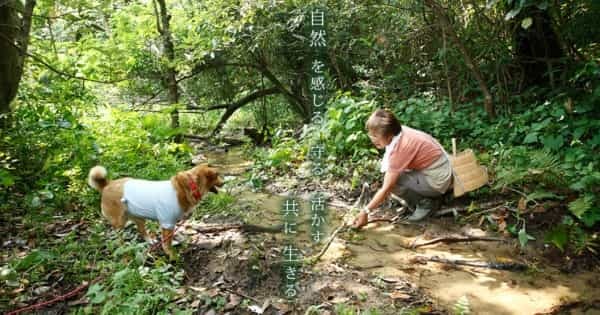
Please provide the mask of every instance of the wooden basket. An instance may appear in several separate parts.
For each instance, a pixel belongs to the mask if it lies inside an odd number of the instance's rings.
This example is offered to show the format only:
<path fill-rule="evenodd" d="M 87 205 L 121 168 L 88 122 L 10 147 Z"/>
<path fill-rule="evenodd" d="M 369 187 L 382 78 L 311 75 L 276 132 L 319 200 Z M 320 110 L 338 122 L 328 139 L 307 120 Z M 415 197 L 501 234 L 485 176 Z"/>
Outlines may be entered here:
<path fill-rule="evenodd" d="M 480 166 L 472 150 L 470 149 L 465 150 L 457 154 L 456 151 L 456 141 L 454 137 L 452 140 L 452 146 L 453 154 L 451 158 L 451 162 L 453 171 L 453 178 L 454 196 L 457 197 L 461 196 L 467 192 L 475 190 L 488 183 L 488 179 L 487 168 Z"/>

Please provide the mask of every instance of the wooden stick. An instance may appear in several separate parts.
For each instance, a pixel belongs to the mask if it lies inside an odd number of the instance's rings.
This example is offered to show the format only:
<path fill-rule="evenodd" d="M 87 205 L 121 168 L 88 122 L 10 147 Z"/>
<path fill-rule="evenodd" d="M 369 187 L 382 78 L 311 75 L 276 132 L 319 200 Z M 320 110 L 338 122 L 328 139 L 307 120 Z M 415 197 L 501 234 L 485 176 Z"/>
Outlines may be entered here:
<path fill-rule="evenodd" d="M 342 220 L 341 224 L 337 227 L 328 240 L 325 245 L 318 254 L 313 256 L 309 258 L 304 258 L 304 262 L 310 263 L 314 263 L 318 261 L 326 252 L 337 235 L 339 233 L 347 228 L 346 222 Z M 369 188 L 368 184 L 364 183 L 362 186 L 361 193 L 355 203 L 353 207 L 345 208 L 348 210 L 356 208 L 360 205 L 363 199 L 368 192 Z"/>
<path fill-rule="evenodd" d="M 252 297 L 237 291 L 224 287 L 223 288 L 224 290 L 231 293 L 242 297 L 253 301 L 259 304 L 261 304 L 261 302 L 255 298 Z"/>
<path fill-rule="evenodd" d="M 455 207 L 444 209 L 437 211 L 434 215 L 439 217 L 449 213 L 459 212 L 463 212 L 469 209 L 470 205 L 469 206 L 463 207 Z M 488 208 L 497 206 L 502 204 L 506 202 L 504 201 L 489 201 L 491 202 L 487 202 L 477 205 L 478 208 Z"/>
<path fill-rule="evenodd" d="M 219 225 L 197 226 L 188 226 L 200 233 L 211 233 L 237 229 L 245 232 L 254 233 L 281 233 L 283 230 L 283 225 L 271 226 L 270 227 L 248 224 L 225 224 L 223 225 Z"/>
<path fill-rule="evenodd" d="M 456 157 L 457 149 L 456 142 L 456 138 L 452 138 L 452 147 L 453 157 Z"/>
<path fill-rule="evenodd" d="M 314 263 L 316 262 L 324 255 L 339 232 L 343 230 L 346 226 L 345 222 L 342 222 L 332 234 L 326 243 L 318 254 L 304 260 L 305 262 L 310 263 Z"/>
<path fill-rule="evenodd" d="M 420 243 L 412 245 L 411 248 L 416 248 L 433 244 L 442 242 L 445 243 L 472 242 L 473 241 L 497 241 L 502 242 L 507 240 L 502 238 L 488 237 L 466 236 L 451 236 L 449 237 L 441 237 Z"/>
<path fill-rule="evenodd" d="M 419 258 L 426 259 L 424 260 L 440 263 L 451 265 L 460 265 L 479 268 L 486 268 L 499 270 L 516 271 L 523 271 L 528 269 L 528 266 L 524 264 L 515 262 L 505 263 L 499 263 L 483 261 L 474 261 L 458 260 L 441 258 L 437 256 L 430 257 L 426 257 L 420 256 Z"/>

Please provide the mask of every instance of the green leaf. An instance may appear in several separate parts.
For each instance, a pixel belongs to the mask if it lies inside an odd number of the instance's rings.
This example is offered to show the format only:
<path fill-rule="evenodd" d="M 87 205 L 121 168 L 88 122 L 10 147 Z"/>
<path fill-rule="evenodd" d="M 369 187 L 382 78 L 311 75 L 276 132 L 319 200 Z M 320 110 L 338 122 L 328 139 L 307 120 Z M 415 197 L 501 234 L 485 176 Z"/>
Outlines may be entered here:
<path fill-rule="evenodd" d="M 346 138 L 346 143 L 348 143 L 353 142 L 357 140 L 358 134 L 356 133 L 354 133 L 350 135 Z"/>
<path fill-rule="evenodd" d="M 524 227 L 520 229 L 518 233 L 518 239 L 521 246 L 522 247 L 524 247 L 527 243 L 530 240 L 534 240 L 536 239 L 532 236 L 526 233 L 525 227 Z"/>
<path fill-rule="evenodd" d="M 119 271 L 114 274 L 112 278 L 115 283 L 122 283 L 124 278 L 131 272 L 131 269 L 127 268 L 124 269 Z"/>
<path fill-rule="evenodd" d="M 3 169 L 0 169 L 0 185 L 5 187 L 9 187 L 13 185 L 14 185 L 15 181 L 14 177 L 7 171 Z"/>
<path fill-rule="evenodd" d="M 563 199 L 563 197 L 555 194 L 552 192 L 540 190 L 537 190 L 527 195 L 526 199 L 529 201 L 532 200 L 551 199 Z"/>
<path fill-rule="evenodd" d="M 106 299 L 107 295 L 106 292 L 102 291 L 103 289 L 101 284 L 96 283 L 89 287 L 87 294 L 88 296 L 93 298 L 89 301 L 93 304 L 98 304 L 103 303 Z"/>
<path fill-rule="evenodd" d="M 521 23 L 521 27 L 524 29 L 528 29 L 533 23 L 533 21 L 531 17 L 526 17 L 528 18 L 523 19 Z"/>
<path fill-rule="evenodd" d="M 554 245 L 562 251 L 564 251 L 564 247 L 567 243 L 569 238 L 568 228 L 565 224 L 561 224 L 548 232 L 545 237 L 545 241 L 548 242 L 552 243 Z"/>
<path fill-rule="evenodd" d="M 575 223 L 572 217 L 568 215 L 565 215 L 561 223 L 562 224 L 569 226 L 571 226 Z"/>
<path fill-rule="evenodd" d="M 487 0 L 486 5 L 486 9 L 489 9 L 495 5 L 495 4 L 499 2 L 499 0 Z"/>
<path fill-rule="evenodd" d="M 519 14 L 521 10 L 521 7 L 519 6 L 510 11 L 506 14 L 505 19 L 507 21 L 513 18 Z"/>
<path fill-rule="evenodd" d="M 548 7 L 548 2 L 546 1 L 544 1 L 535 5 L 541 10 L 546 10 Z"/>
<path fill-rule="evenodd" d="M 507 231 L 509 231 L 512 235 L 516 235 L 518 234 L 516 230 L 516 225 L 514 224 L 509 224 L 507 227 Z"/>
<path fill-rule="evenodd" d="M 600 222 L 600 209 L 596 208 L 592 208 L 591 210 L 586 212 L 582 217 L 581 219 L 584 224 L 588 227 L 593 227 L 596 223 Z"/>
<path fill-rule="evenodd" d="M 594 148 L 600 145 L 600 133 L 598 134 L 596 134 L 592 139 L 588 141 L 588 145 L 589 143 L 593 149 Z"/>
<path fill-rule="evenodd" d="M 354 120 L 348 120 L 345 125 L 345 127 L 347 130 L 351 130 L 355 127 L 356 121 Z"/>
<path fill-rule="evenodd" d="M 592 201 L 593 197 L 590 195 L 584 195 L 573 201 L 569 203 L 568 207 L 572 214 L 576 216 L 577 218 L 581 219 L 586 212 L 591 209 L 592 205 Z"/>
<path fill-rule="evenodd" d="M 562 147 L 564 143 L 564 139 L 562 135 L 553 136 L 551 135 L 543 138 L 542 142 L 546 148 L 556 151 Z"/>
<path fill-rule="evenodd" d="M 583 134 L 587 131 L 587 127 L 583 126 L 585 127 L 578 127 L 573 133 L 573 139 L 577 140 L 580 139 Z"/>
<path fill-rule="evenodd" d="M 19 262 L 14 268 L 18 271 L 24 271 L 35 265 L 43 263 L 47 261 L 51 256 L 48 252 L 40 251 L 37 250 L 33 251 Z"/>
<path fill-rule="evenodd" d="M 538 136 L 537 132 L 533 132 L 528 134 L 527 135 L 524 140 L 523 143 L 526 144 L 534 143 L 538 141 Z"/>

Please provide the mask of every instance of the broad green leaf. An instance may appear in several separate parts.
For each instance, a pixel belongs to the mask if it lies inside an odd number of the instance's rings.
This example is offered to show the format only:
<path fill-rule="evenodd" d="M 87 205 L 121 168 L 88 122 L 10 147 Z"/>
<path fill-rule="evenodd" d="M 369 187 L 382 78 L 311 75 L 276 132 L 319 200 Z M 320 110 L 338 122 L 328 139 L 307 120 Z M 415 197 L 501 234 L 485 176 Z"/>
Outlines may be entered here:
<path fill-rule="evenodd" d="M 592 205 L 592 196 L 588 195 L 584 195 L 573 201 L 569 203 L 568 207 L 572 214 L 576 216 L 577 218 L 581 219 L 586 212 L 591 209 Z"/>
<path fill-rule="evenodd" d="M 37 264 L 38 264 L 45 262 L 52 256 L 47 252 L 35 250 L 21 260 L 14 268 L 18 271 L 24 271 Z"/>
<path fill-rule="evenodd" d="M 125 269 L 118 271 L 114 274 L 112 278 L 115 283 L 119 283 L 123 282 L 123 280 L 132 270 L 128 268 L 125 268 Z"/>
<path fill-rule="evenodd" d="M 15 181 L 14 177 L 7 171 L 2 169 L 0 169 L 0 185 L 5 187 L 9 187 L 13 185 L 14 185 Z"/>
<path fill-rule="evenodd" d="M 583 215 L 581 219 L 584 224 L 588 227 L 592 227 L 598 222 L 600 222 L 600 209 L 598 208 L 592 208 Z"/>
<path fill-rule="evenodd" d="M 545 237 L 545 241 L 553 244 L 562 251 L 564 251 L 564 246 L 567 244 L 569 236 L 568 234 L 568 230 L 566 225 L 561 224 L 547 233 Z"/>
<path fill-rule="evenodd" d="M 564 139 L 562 135 L 553 136 L 551 135 L 549 136 L 545 136 L 542 140 L 542 142 L 546 148 L 556 151 L 562 147 L 564 143 Z"/>
<path fill-rule="evenodd" d="M 537 142 L 538 138 L 538 136 L 537 132 L 533 132 L 528 134 L 527 135 L 523 141 L 524 144 L 528 144 Z"/>

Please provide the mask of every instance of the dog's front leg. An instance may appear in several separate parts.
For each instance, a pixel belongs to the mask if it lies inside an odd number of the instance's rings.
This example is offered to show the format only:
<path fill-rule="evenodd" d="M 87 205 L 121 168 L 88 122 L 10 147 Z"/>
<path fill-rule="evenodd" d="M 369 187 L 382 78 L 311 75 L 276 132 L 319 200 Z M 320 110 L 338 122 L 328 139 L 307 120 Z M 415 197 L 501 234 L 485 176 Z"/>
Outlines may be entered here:
<path fill-rule="evenodd" d="M 161 229 L 162 233 L 162 247 L 165 253 L 169 256 L 170 260 L 175 260 L 176 257 L 171 245 L 174 234 L 174 230 L 164 229 L 165 228 Z"/>

